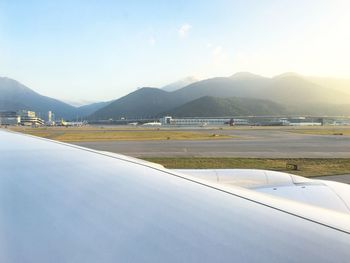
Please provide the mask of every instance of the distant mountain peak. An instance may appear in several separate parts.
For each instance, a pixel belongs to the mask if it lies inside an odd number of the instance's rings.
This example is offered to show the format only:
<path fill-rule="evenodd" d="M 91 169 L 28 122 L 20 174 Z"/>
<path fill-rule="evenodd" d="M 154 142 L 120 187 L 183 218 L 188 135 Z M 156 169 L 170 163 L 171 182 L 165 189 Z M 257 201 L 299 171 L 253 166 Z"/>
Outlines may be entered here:
<path fill-rule="evenodd" d="M 285 78 L 290 77 L 296 78 L 295 77 L 299 78 L 303 78 L 305 77 L 297 73 L 293 72 L 285 72 L 287 73 L 283 73 L 279 75 L 273 77 L 273 79 Z"/>
<path fill-rule="evenodd" d="M 229 77 L 232 79 L 250 79 L 248 78 L 260 79 L 265 78 L 259 75 L 248 72 L 238 72 Z"/>
<path fill-rule="evenodd" d="M 82 117 L 90 114 L 101 107 L 106 106 L 108 102 L 104 103 L 96 103 L 78 108 L 56 99 L 41 95 L 33 90 L 22 84 L 16 80 L 6 77 L 0 77 L 0 109 L 5 111 L 9 110 L 13 111 L 22 110 L 30 110 L 34 111 L 44 119 L 47 115 L 47 111 L 53 111 L 56 117 L 59 118 L 72 119 L 78 117 L 76 116 Z"/>
<path fill-rule="evenodd" d="M 172 92 L 182 88 L 195 82 L 199 81 L 199 79 L 197 77 L 193 76 L 188 76 L 175 82 L 169 84 L 161 88 L 161 89 L 165 91 Z"/>
<path fill-rule="evenodd" d="M 8 92 L 12 92 L 17 91 L 22 92 L 37 93 L 26 86 L 16 80 L 6 77 L 0 77 L 0 90 L 3 92 L 7 91 Z"/>
<path fill-rule="evenodd" d="M 199 79 L 197 77 L 193 76 L 188 76 L 182 79 L 184 81 L 198 81 Z"/>

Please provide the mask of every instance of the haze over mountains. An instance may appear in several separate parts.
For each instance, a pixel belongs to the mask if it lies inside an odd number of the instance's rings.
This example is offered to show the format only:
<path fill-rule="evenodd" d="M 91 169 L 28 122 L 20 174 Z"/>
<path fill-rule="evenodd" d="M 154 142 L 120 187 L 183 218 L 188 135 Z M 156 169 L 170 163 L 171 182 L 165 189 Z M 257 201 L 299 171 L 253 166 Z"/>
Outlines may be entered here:
<path fill-rule="evenodd" d="M 188 116 L 206 117 L 258 115 L 285 115 L 290 114 L 319 115 L 350 115 L 350 81 L 345 80 L 329 79 L 302 76 L 292 73 L 287 73 L 271 78 L 267 78 L 246 72 L 241 72 L 228 77 L 220 77 L 207 79 L 199 81 L 192 77 L 168 85 L 160 89 L 148 87 L 142 88 L 113 101 L 97 103 L 76 107 L 55 99 L 40 95 L 17 81 L 7 78 L 0 78 L 0 110 L 17 110 L 22 109 L 33 110 L 45 116 L 48 110 L 52 110 L 58 118 L 72 119 L 86 117 L 90 120 L 101 120 L 127 118 L 152 118 L 167 115 L 183 117 Z"/>
<path fill-rule="evenodd" d="M 171 92 L 177 90 L 193 83 L 199 81 L 199 79 L 193 76 L 189 76 L 185 78 L 172 83 L 165 86 L 160 89 L 162 89 L 166 91 Z"/>
<path fill-rule="evenodd" d="M 233 97 L 231 98 L 220 98 L 208 96 L 206 96 L 196 99 L 169 111 L 165 112 L 163 115 L 167 114 L 172 116 L 183 117 L 197 117 L 220 116 L 254 116 L 261 115 L 265 116 L 278 115 L 282 115 L 287 114 L 287 110 L 281 105 L 271 101 L 258 99 Z"/>
<path fill-rule="evenodd" d="M 296 74 L 288 73 L 277 76 L 273 78 L 267 78 L 252 74 L 242 72 L 229 77 L 219 77 L 198 81 L 172 92 L 167 92 L 159 89 L 143 88 L 129 94 L 115 101 L 91 115 L 90 118 L 95 120 L 104 119 L 135 118 L 136 116 L 149 117 L 158 117 L 167 114 L 174 116 L 192 116 L 196 115 L 210 117 L 220 116 L 243 115 L 261 115 L 302 114 L 331 115 L 345 115 L 350 114 L 350 94 L 334 89 L 321 86 L 303 77 Z M 264 100 L 264 105 L 265 111 L 258 110 L 259 107 L 253 110 L 247 106 L 258 102 L 257 99 Z M 236 105 L 244 98 L 245 103 L 236 108 L 235 112 L 229 104 Z M 199 99 L 205 97 L 212 97 L 217 99 L 211 100 L 212 104 L 208 104 L 208 98 L 200 100 Z M 202 111 L 198 112 L 199 107 Z M 220 107 L 219 111 L 216 107 Z"/>

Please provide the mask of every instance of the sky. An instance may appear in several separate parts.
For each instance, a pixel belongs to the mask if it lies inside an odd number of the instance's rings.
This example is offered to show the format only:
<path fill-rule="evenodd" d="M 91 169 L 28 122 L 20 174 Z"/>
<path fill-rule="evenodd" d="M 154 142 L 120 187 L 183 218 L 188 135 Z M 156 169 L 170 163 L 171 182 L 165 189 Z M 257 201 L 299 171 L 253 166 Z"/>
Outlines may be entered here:
<path fill-rule="evenodd" d="M 0 0 L 0 75 L 15 79 L 42 94 L 67 101 L 80 103 L 115 99 L 144 86 L 153 87 L 160 87 L 188 76 L 195 76 L 201 79 L 219 76 L 228 76 L 240 71 L 247 71 L 269 77 L 286 72 L 295 72 L 306 75 L 350 78 L 350 1 L 346 0 L 215 0 L 138 1 L 98 0 L 62 0 L 58 1 Z"/>

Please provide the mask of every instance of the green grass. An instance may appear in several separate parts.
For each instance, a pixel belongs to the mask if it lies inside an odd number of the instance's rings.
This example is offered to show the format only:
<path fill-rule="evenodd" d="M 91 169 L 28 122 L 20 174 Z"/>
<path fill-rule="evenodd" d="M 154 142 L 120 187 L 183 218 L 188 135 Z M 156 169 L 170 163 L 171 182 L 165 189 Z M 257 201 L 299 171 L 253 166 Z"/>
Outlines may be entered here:
<path fill-rule="evenodd" d="M 350 159 L 316 159 L 312 158 L 298 159 L 286 159 L 242 158 L 155 158 L 143 158 L 141 159 L 161 164 L 167 168 L 176 169 L 208 169 L 212 168 L 221 169 L 231 169 L 235 168 L 248 169 L 263 169 L 287 172 L 307 177 L 320 176 L 343 174 L 350 174 Z M 299 169 L 297 170 L 290 170 L 285 167 L 287 163 L 297 164 Z"/>

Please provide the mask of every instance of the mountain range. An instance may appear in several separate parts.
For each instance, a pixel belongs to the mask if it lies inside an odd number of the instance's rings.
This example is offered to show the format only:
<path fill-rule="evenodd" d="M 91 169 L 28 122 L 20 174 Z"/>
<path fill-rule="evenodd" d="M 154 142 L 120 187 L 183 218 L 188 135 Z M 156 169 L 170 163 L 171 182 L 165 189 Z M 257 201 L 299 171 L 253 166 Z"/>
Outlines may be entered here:
<path fill-rule="evenodd" d="M 0 77 L 0 111 L 3 110 L 17 111 L 22 109 L 35 111 L 38 115 L 44 119 L 46 119 L 48 110 L 54 112 L 56 118 L 73 119 L 86 117 L 102 107 L 106 106 L 110 102 L 103 102 L 91 104 L 79 107 L 75 107 L 56 99 L 41 95 L 15 80 L 4 77 Z"/>
<path fill-rule="evenodd" d="M 18 82 L 8 78 L 0 78 L 0 110 L 15 110 L 24 109 L 33 110 L 45 117 L 49 110 L 53 111 L 57 118 L 73 119 L 78 118 L 86 118 L 90 120 L 101 120 L 127 118 L 151 118 L 169 115 L 176 117 L 194 116 L 203 117 L 261 115 L 285 115 L 289 114 L 326 115 L 350 115 L 350 81 L 302 76 L 294 73 L 286 73 L 272 78 L 268 78 L 245 72 L 240 72 L 228 77 L 218 77 L 198 81 L 194 77 L 189 77 L 171 84 L 167 85 L 162 88 L 144 87 L 113 101 L 95 103 L 79 107 L 75 107 L 61 101 L 41 95 Z"/>
<path fill-rule="evenodd" d="M 270 115 L 292 114 L 335 115 L 350 115 L 350 94 L 340 90 L 322 86 L 302 76 L 292 73 L 287 73 L 271 78 L 267 78 L 245 72 L 241 72 L 228 77 L 222 77 L 212 78 L 195 82 L 186 86 L 170 92 L 154 88 L 142 88 L 114 101 L 105 107 L 98 110 L 89 117 L 92 120 L 146 117 L 158 117 L 166 115 L 177 116 L 203 116 L 212 117 L 226 115 L 248 115 Z M 263 101 L 264 103 L 264 114 L 257 107 L 253 110 L 250 106 Z M 235 105 L 240 105 L 234 111 Z"/>
<path fill-rule="evenodd" d="M 182 79 L 175 82 L 169 84 L 161 88 L 163 90 L 170 92 L 177 90 L 193 83 L 199 81 L 199 79 L 193 76 L 189 76 L 187 77 Z"/>
<path fill-rule="evenodd" d="M 204 96 L 184 104 L 167 112 L 161 115 L 169 115 L 179 117 L 194 117 L 235 116 L 261 116 L 282 115 L 287 114 L 287 110 L 281 105 L 267 100 L 247 98 L 231 97 L 233 98 L 220 98 L 208 96 Z"/>

